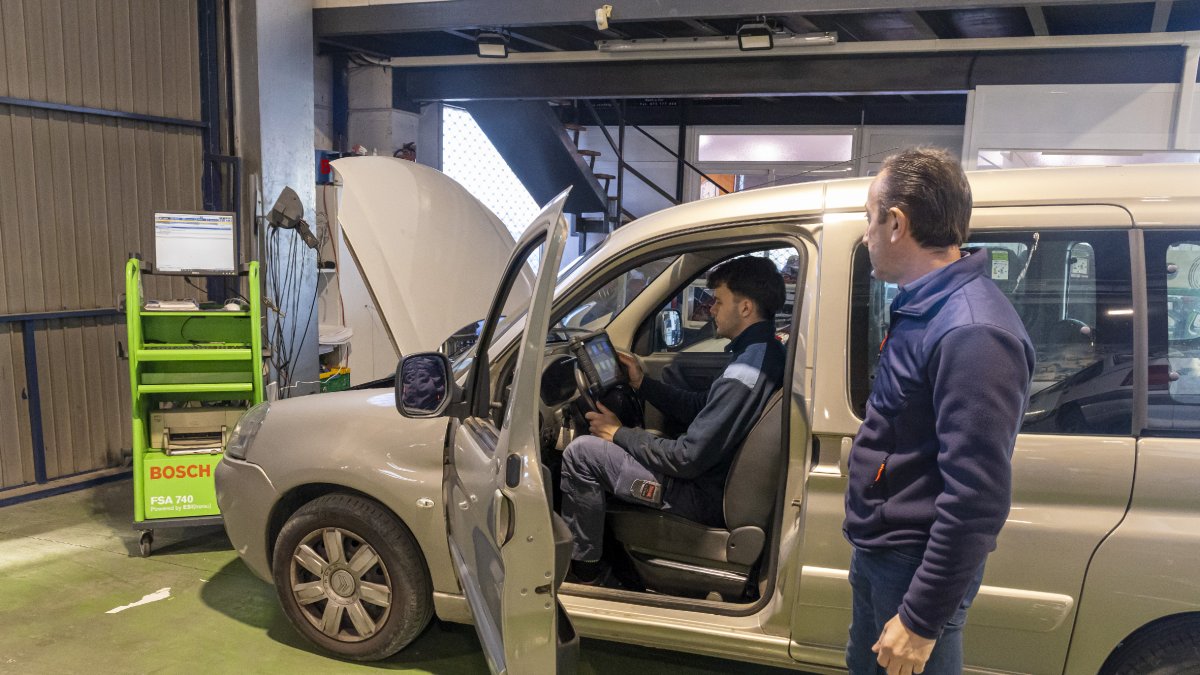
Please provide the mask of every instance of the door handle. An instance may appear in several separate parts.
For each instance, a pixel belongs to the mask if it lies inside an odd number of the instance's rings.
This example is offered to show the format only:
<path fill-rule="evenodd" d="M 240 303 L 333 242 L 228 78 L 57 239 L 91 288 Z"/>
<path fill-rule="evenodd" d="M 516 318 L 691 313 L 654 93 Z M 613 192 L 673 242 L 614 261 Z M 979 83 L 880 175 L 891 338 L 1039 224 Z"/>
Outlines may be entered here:
<path fill-rule="evenodd" d="M 494 530 L 498 547 L 502 547 L 511 539 L 513 532 L 513 515 L 512 502 L 498 489 L 494 492 L 492 508 L 494 521 Z"/>
<path fill-rule="evenodd" d="M 853 438 L 844 436 L 841 440 L 839 451 L 839 468 L 842 475 L 849 476 L 849 470 L 848 466 L 851 450 L 853 446 Z"/>

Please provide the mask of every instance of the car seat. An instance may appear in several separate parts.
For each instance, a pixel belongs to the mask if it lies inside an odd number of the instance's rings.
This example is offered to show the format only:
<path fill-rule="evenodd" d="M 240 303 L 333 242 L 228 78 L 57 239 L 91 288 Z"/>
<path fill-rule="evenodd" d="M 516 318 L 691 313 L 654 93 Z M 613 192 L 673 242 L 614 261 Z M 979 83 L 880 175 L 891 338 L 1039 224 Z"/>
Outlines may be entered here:
<path fill-rule="evenodd" d="M 610 505 L 609 514 L 614 537 L 630 557 L 645 587 L 656 592 L 704 598 L 714 591 L 727 600 L 742 600 L 754 576 L 765 547 L 775 506 L 783 452 L 782 433 L 783 393 L 780 389 L 769 399 L 765 410 L 737 450 L 726 479 L 723 501 L 726 528 L 707 526 L 660 510 L 621 503 Z"/>

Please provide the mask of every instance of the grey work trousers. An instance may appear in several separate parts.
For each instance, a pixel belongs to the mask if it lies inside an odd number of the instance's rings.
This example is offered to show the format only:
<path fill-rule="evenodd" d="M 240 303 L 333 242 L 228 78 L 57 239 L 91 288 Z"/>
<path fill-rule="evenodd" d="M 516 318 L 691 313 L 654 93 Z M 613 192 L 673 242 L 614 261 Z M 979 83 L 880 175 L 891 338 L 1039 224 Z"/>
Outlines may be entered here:
<path fill-rule="evenodd" d="M 591 435 L 577 437 L 564 451 L 560 486 L 562 490 L 562 515 L 574 537 L 573 559 L 588 562 L 598 561 L 602 557 L 606 506 L 609 494 L 627 503 L 661 509 L 694 520 L 701 520 L 706 511 L 704 504 L 694 490 L 666 488 L 687 487 L 686 481 L 668 486 L 664 476 L 647 468 L 617 444 Z M 660 504 L 644 499 L 633 490 L 638 480 L 657 484 L 664 498 Z"/>

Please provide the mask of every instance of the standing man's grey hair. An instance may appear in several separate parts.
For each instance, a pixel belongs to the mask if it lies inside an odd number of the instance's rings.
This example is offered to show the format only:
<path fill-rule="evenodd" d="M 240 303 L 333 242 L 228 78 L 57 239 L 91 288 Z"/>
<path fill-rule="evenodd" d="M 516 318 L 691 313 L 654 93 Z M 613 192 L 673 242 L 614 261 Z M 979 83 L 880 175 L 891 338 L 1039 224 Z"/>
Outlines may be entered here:
<path fill-rule="evenodd" d="M 960 163 L 944 150 L 924 147 L 907 148 L 885 159 L 880 174 L 887 173 L 880 186 L 878 207 L 882 213 L 893 207 L 899 207 L 908 217 L 914 239 L 922 246 L 928 248 L 942 248 L 961 245 L 968 240 L 972 201 L 971 188 Z"/>

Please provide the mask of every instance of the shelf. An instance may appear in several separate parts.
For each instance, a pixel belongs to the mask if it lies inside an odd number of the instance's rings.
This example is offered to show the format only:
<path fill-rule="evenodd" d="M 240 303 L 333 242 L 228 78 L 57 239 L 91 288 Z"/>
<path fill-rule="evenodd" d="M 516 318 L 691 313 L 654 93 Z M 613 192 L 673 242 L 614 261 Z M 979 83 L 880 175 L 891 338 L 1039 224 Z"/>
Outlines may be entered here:
<path fill-rule="evenodd" d="M 249 391 L 253 391 L 253 382 L 228 382 L 226 383 L 181 383 L 159 384 L 139 384 L 138 389 L 141 394 L 180 393 L 215 393 Z"/>
<path fill-rule="evenodd" d="M 237 311 L 221 310 L 199 310 L 177 311 L 151 310 L 140 310 L 139 315 L 143 317 L 178 317 L 182 316 L 191 317 L 215 317 L 219 316 L 236 317 L 249 317 L 250 313 L 248 310 Z"/>
<path fill-rule="evenodd" d="M 193 348 L 174 348 L 170 349 L 148 347 L 137 350 L 137 357 L 139 361 L 148 362 L 187 361 L 243 361 L 252 359 L 252 351 L 251 347 L 241 348 L 225 348 L 217 349 L 197 347 Z"/>

